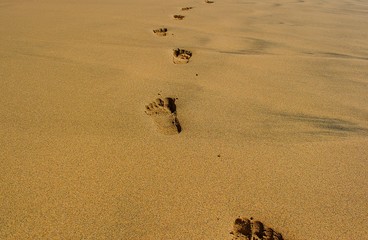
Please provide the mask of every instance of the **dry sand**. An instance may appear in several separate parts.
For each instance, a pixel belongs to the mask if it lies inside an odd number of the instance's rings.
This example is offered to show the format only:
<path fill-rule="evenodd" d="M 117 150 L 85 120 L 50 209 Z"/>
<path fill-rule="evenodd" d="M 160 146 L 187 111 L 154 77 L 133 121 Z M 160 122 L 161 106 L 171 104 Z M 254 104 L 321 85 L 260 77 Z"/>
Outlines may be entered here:
<path fill-rule="evenodd" d="M 368 239 L 368 42 L 368 3 L 357 0 L 271 0 L 259 1 L 237 0 L 216 0 L 212 5 L 198 0 L 81 0 L 77 1 L 63 0 L 0 0 L 0 239 L 231 239 L 232 224 L 238 216 L 253 217 L 283 234 L 285 239 Z M 177 116 L 182 128 L 181 134 L 161 135 L 152 119 L 144 113 L 146 105 L 158 97 L 176 97 Z M 194 54 L 188 64 L 172 64 L 172 49 L 185 48 Z M 157 36 L 151 31 L 158 28 L 168 28 L 167 36 Z M 186 16 L 180 21 L 172 19 L 175 14 Z M 182 7 L 194 7 L 185 12 Z"/>

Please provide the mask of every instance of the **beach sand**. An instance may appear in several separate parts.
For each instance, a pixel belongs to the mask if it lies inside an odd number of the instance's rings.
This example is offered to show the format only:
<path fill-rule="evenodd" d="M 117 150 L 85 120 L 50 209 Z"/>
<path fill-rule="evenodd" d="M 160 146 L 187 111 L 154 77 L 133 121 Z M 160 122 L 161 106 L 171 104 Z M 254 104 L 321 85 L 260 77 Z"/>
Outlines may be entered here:
<path fill-rule="evenodd" d="M 231 231 L 236 217 L 252 217 L 281 233 L 285 239 L 368 239 L 367 221 L 368 203 L 368 4 L 358 0 L 251 1 L 245 0 L 216 0 L 211 4 L 194 0 L 128 0 L 80 1 L 58 0 L 0 0 L 0 239 L 232 239 Z M 145 106 L 156 99 L 174 98 L 176 110 L 164 114 L 159 121 L 145 113 Z M 163 134 L 159 126 L 169 118 L 179 120 L 181 129 L 180 133 Z M 178 48 L 188 50 L 193 54 L 186 64 L 174 64 L 172 50 Z M 166 36 L 157 36 L 152 30 L 167 27 Z M 173 15 L 186 16 L 181 20 L 174 19 Z M 194 7 L 184 11 L 182 7 Z"/>

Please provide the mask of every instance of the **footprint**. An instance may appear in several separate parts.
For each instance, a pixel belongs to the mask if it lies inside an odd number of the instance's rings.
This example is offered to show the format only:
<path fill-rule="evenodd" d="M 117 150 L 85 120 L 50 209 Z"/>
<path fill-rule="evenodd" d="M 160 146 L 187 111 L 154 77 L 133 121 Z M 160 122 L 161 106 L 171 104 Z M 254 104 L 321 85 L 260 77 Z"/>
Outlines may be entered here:
<path fill-rule="evenodd" d="M 177 20 L 181 20 L 186 17 L 182 15 L 173 15 L 173 18 Z"/>
<path fill-rule="evenodd" d="M 259 221 L 253 221 L 252 217 L 251 219 L 245 218 L 237 218 L 235 221 L 231 234 L 233 234 L 233 240 L 283 240 L 283 238 L 281 234 L 268 227 L 263 225 L 263 223 Z"/>
<path fill-rule="evenodd" d="M 173 60 L 174 64 L 184 64 L 188 63 L 190 58 L 191 58 L 192 54 L 190 51 L 177 48 L 173 50 Z"/>
<path fill-rule="evenodd" d="M 205 0 L 205 3 L 214 3 L 214 1 L 209 0 Z"/>
<path fill-rule="evenodd" d="M 180 10 L 185 11 L 193 9 L 193 7 L 184 7 Z"/>
<path fill-rule="evenodd" d="M 153 30 L 154 33 L 159 36 L 166 36 L 167 30 L 167 28 L 161 28 Z"/>
<path fill-rule="evenodd" d="M 146 105 L 146 109 L 145 113 L 150 116 L 154 121 L 159 131 L 164 134 L 169 135 L 177 134 L 181 132 L 181 127 L 179 122 L 177 118 L 175 100 L 176 99 L 167 97 L 163 99 L 158 98 L 150 104 Z"/>

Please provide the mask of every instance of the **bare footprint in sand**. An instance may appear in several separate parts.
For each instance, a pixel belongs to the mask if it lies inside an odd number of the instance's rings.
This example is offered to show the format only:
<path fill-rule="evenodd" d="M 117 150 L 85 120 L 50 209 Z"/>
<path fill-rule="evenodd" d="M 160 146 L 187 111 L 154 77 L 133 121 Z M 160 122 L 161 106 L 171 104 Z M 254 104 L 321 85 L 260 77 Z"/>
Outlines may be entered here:
<path fill-rule="evenodd" d="M 233 230 L 231 233 L 233 236 L 233 240 L 283 240 L 283 238 L 281 234 L 268 227 L 263 225 L 263 223 L 259 221 L 253 221 L 252 217 L 251 219 L 246 218 L 237 218 L 234 223 Z"/>
<path fill-rule="evenodd" d="M 214 1 L 209 0 L 205 0 L 205 3 L 214 3 Z"/>
<path fill-rule="evenodd" d="M 192 54 L 193 53 L 187 50 L 177 48 L 173 50 L 173 63 L 176 64 L 184 64 L 188 63 L 190 58 L 191 58 Z"/>
<path fill-rule="evenodd" d="M 184 7 L 180 10 L 185 11 L 187 11 L 193 9 L 193 7 Z"/>
<path fill-rule="evenodd" d="M 173 15 L 173 18 L 177 20 L 181 20 L 185 18 L 185 16 L 181 15 Z"/>
<path fill-rule="evenodd" d="M 167 30 L 167 28 L 161 28 L 153 30 L 154 33 L 159 36 L 166 36 Z"/>
<path fill-rule="evenodd" d="M 175 100 L 176 99 L 167 97 L 163 99 L 158 98 L 150 104 L 146 105 L 146 109 L 145 113 L 151 117 L 155 123 L 159 131 L 164 134 L 169 135 L 177 134 L 181 132 L 181 127 L 179 122 L 177 118 Z"/>

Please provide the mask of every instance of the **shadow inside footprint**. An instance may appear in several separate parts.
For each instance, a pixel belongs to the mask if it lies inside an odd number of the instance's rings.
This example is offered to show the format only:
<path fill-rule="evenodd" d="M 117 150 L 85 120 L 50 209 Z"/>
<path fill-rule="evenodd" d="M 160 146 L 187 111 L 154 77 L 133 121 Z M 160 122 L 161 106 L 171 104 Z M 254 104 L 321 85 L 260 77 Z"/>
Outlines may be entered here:
<path fill-rule="evenodd" d="M 253 221 L 252 217 L 251 219 L 249 219 L 244 217 L 242 218 L 237 218 L 235 221 L 231 234 L 233 234 L 233 240 L 267 240 L 283 240 L 283 238 L 281 234 L 266 226 L 261 222 L 259 221 Z"/>
<path fill-rule="evenodd" d="M 154 29 L 153 31 L 156 35 L 161 36 L 166 36 L 167 30 L 167 28 L 161 28 L 157 29 Z"/>
<path fill-rule="evenodd" d="M 177 48 L 173 50 L 173 63 L 176 64 L 183 64 L 188 63 L 190 58 L 191 58 L 192 54 L 193 53 L 187 50 Z"/>
<path fill-rule="evenodd" d="M 173 18 L 177 20 L 181 20 L 186 17 L 182 15 L 173 15 Z"/>
<path fill-rule="evenodd" d="M 185 11 L 193 9 L 193 7 L 184 7 L 180 10 Z"/>
<path fill-rule="evenodd" d="M 209 0 L 205 0 L 205 3 L 214 3 L 214 1 Z"/>
<path fill-rule="evenodd" d="M 169 135 L 177 134 L 181 132 L 181 126 L 177 117 L 175 99 L 168 97 L 163 99 L 158 98 L 150 104 L 146 105 L 146 109 L 145 113 L 151 117 L 154 121 L 159 131 L 164 134 Z"/>

